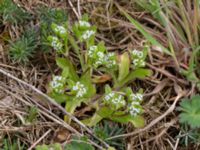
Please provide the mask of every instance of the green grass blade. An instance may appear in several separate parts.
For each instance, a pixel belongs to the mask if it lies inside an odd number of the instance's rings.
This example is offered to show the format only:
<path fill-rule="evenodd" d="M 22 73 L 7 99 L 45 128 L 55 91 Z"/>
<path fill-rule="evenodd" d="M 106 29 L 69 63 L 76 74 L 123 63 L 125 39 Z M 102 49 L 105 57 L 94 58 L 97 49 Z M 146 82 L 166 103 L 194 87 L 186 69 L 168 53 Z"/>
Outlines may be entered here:
<path fill-rule="evenodd" d="M 193 24 L 194 32 L 195 42 L 196 46 L 199 45 L 199 36 L 198 32 L 199 24 L 198 25 L 199 17 L 199 0 L 196 0 L 194 3 L 194 17 Z"/>
<path fill-rule="evenodd" d="M 163 46 L 151 35 L 147 32 L 143 26 L 144 25 L 142 25 L 137 21 L 134 19 L 128 14 L 124 11 L 125 10 L 120 9 L 126 17 L 136 28 L 136 29 L 140 31 L 143 35 L 151 44 L 161 47 L 163 51 L 164 52 L 169 55 L 172 55 L 168 49 L 167 49 Z"/>

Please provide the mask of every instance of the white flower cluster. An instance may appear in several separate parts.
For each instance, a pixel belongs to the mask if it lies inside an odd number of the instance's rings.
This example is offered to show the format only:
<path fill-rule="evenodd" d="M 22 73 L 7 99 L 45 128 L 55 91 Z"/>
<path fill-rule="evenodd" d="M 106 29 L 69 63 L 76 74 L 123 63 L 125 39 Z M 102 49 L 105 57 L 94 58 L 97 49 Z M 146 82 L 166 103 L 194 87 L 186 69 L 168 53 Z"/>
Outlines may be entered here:
<path fill-rule="evenodd" d="M 119 94 L 112 92 L 111 92 L 105 96 L 104 99 L 104 100 L 106 104 L 111 104 L 109 105 L 115 106 L 116 110 L 117 109 L 121 107 L 125 106 L 126 103 L 123 96 Z"/>
<path fill-rule="evenodd" d="M 137 101 L 141 102 L 143 98 L 143 95 L 140 93 L 135 93 L 137 94 L 131 94 L 130 96 L 132 100 L 139 100 Z"/>
<path fill-rule="evenodd" d="M 84 27 L 90 27 L 91 26 L 89 22 L 81 20 L 78 22 L 79 26 Z"/>
<path fill-rule="evenodd" d="M 63 45 L 57 37 L 52 37 L 51 42 L 51 46 L 56 50 L 61 50 L 63 46 Z"/>
<path fill-rule="evenodd" d="M 144 67 L 145 66 L 145 62 L 143 60 L 135 59 L 134 58 L 133 63 L 136 67 Z"/>
<path fill-rule="evenodd" d="M 108 68 L 112 68 L 116 66 L 117 65 L 115 53 L 111 52 L 113 53 L 108 53 L 106 56 L 104 61 L 106 62 L 106 67 Z"/>
<path fill-rule="evenodd" d="M 67 30 L 62 26 L 57 25 L 57 27 L 56 25 L 54 29 L 55 31 L 56 32 L 61 35 L 64 34 L 68 33 L 67 32 Z"/>
<path fill-rule="evenodd" d="M 87 40 L 88 39 L 93 35 L 95 34 L 95 31 L 91 30 L 86 30 L 88 31 L 85 31 L 81 37 L 81 39 Z"/>
<path fill-rule="evenodd" d="M 93 62 L 94 67 L 96 67 L 96 68 L 101 65 L 105 65 L 108 68 L 112 68 L 112 67 L 117 65 L 116 58 L 116 57 L 115 53 L 112 52 L 105 54 L 105 52 L 99 50 L 97 46 L 90 46 L 90 47 L 88 51 L 88 56 L 89 58 L 94 60 L 94 64 Z"/>
<path fill-rule="evenodd" d="M 132 55 L 137 56 L 139 58 L 143 58 L 144 56 L 143 52 L 135 49 L 132 51 L 131 50 Z"/>
<path fill-rule="evenodd" d="M 104 53 L 99 51 L 98 53 L 97 51 L 97 58 L 94 64 L 95 67 L 97 67 L 104 64 L 105 60 L 104 62 L 105 56 L 105 54 Z"/>
<path fill-rule="evenodd" d="M 94 60 L 94 64 L 93 62 L 94 67 L 96 67 L 96 68 L 101 65 L 105 65 L 108 68 L 112 68 L 112 67 L 117 65 L 116 58 L 116 57 L 115 53 L 110 53 L 106 54 L 102 51 L 99 50 L 97 46 L 90 46 L 89 50 L 88 51 L 88 56 L 89 58 Z"/>
<path fill-rule="evenodd" d="M 90 58 L 94 58 L 96 53 L 97 53 L 98 49 L 98 47 L 94 45 L 95 46 L 90 46 L 88 51 L 88 55 Z"/>
<path fill-rule="evenodd" d="M 142 108 L 140 104 L 143 98 L 143 95 L 139 93 L 135 93 L 137 94 L 132 94 L 130 95 L 131 103 L 128 108 L 129 112 L 132 116 L 136 116 L 142 112 Z"/>
<path fill-rule="evenodd" d="M 96 68 L 101 65 L 103 65 L 105 61 L 103 60 L 105 60 L 105 56 L 104 52 L 100 51 L 99 50 L 97 46 L 90 46 L 89 50 L 88 51 L 88 56 L 89 58 L 94 60 L 94 64 L 93 62 L 94 67 L 96 67 Z"/>
<path fill-rule="evenodd" d="M 77 83 L 72 87 L 72 90 L 76 92 L 76 97 L 79 98 L 84 96 L 84 93 L 85 95 L 87 91 L 84 85 L 79 82 L 75 82 Z"/>
<path fill-rule="evenodd" d="M 144 52 L 134 49 L 135 50 L 131 51 L 131 54 L 133 58 L 133 63 L 135 67 L 144 67 L 145 65 L 144 56 Z"/>
<path fill-rule="evenodd" d="M 54 76 L 52 81 L 50 83 L 51 88 L 57 93 L 63 93 L 64 91 L 64 84 L 65 78 L 64 78 L 61 76 Z"/>

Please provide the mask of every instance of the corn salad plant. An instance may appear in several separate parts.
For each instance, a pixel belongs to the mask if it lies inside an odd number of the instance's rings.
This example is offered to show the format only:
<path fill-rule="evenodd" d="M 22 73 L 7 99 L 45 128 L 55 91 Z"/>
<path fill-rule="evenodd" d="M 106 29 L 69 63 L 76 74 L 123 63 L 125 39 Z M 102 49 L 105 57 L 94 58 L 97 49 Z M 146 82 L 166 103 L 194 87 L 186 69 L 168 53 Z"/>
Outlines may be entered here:
<path fill-rule="evenodd" d="M 49 43 L 57 53 L 56 60 L 57 65 L 60 67 L 61 71 L 60 75 L 54 75 L 52 80 L 49 85 L 50 93 L 49 93 L 58 103 L 65 103 L 65 109 L 72 114 L 76 111 L 76 108 L 84 104 L 94 109 L 95 111 L 92 117 L 83 118 L 82 122 L 89 126 L 93 126 L 103 119 L 109 119 L 117 122 L 126 123 L 130 122 L 137 126 L 143 125 L 144 121 L 141 115 L 143 111 L 141 104 L 143 98 L 142 89 L 136 92 L 131 89 L 131 87 L 127 86 L 129 82 L 137 78 L 144 78 L 152 72 L 145 68 L 145 60 L 148 49 L 147 45 L 141 50 L 130 50 L 119 54 L 115 52 L 108 52 L 103 41 L 95 42 L 96 26 L 89 24 L 87 15 L 84 15 L 81 19 L 73 24 L 71 29 L 68 22 L 64 24 L 52 24 L 52 29 L 54 34 L 48 37 Z M 71 57 L 71 53 L 76 53 L 76 58 Z M 65 116 L 66 121 L 70 122 L 69 118 Z"/>

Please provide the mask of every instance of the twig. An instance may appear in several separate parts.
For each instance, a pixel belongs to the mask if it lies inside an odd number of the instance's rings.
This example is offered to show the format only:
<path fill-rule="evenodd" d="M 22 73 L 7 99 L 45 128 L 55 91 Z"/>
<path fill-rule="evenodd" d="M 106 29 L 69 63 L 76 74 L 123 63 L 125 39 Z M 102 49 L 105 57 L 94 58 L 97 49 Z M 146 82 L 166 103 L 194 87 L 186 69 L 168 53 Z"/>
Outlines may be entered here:
<path fill-rule="evenodd" d="M 81 15 L 80 2 L 80 0 L 77 0 L 77 3 L 78 13 L 80 17 Z"/>
<path fill-rule="evenodd" d="M 163 131 L 154 137 L 148 138 L 149 139 L 143 142 L 142 143 L 142 144 L 149 143 L 149 142 L 157 140 L 157 139 L 162 137 L 166 132 L 169 128 L 171 126 L 177 121 L 176 119 L 172 119 L 170 122 L 165 124 L 166 126 L 166 128 L 162 130 Z M 134 145 L 132 148 L 134 149 L 137 148 L 140 144 L 136 144 L 138 145 Z"/>
<path fill-rule="evenodd" d="M 180 79 L 173 75 L 169 72 L 165 70 L 158 68 L 148 63 L 147 62 L 147 66 L 154 70 L 155 70 L 168 77 L 168 79 L 172 80 L 173 81 L 181 83 L 185 85 L 188 85 L 189 83 L 189 82 L 182 79 Z"/>
<path fill-rule="evenodd" d="M 78 19 L 81 17 L 79 15 L 72 3 L 71 0 L 68 0 L 68 2 L 73 11 Z"/>
<path fill-rule="evenodd" d="M 63 120 L 59 119 L 56 117 L 55 116 L 51 111 L 49 111 L 45 108 L 40 105 L 41 104 L 36 103 L 37 106 L 42 108 L 39 109 L 39 112 L 48 118 L 60 125 L 79 136 L 82 136 L 82 134 L 77 131 L 77 130 L 70 126 L 65 122 Z M 13 96 L 17 99 L 21 101 L 21 102 L 27 104 L 25 105 L 31 106 L 31 104 L 24 100 L 20 98 L 20 97 L 5 89 L 0 86 L 0 89 Z M 9 127 L 9 129 L 3 128 L 5 129 L 0 129 L 0 131 L 7 130 L 5 131 L 9 130 L 9 132 L 12 131 L 18 131 L 23 129 L 21 128 L 14 128 L 10 129 Z M 98 145 L 94 142 L 92 140 L 88 139 L 89 142 L 96 147 L 101 150 L 103 150 L 103 148 L 102 147 Z M 43 109 L 45 110 L 40 110 Z"/>
<path fill-rule="evenodd" d="M 60 120 L 61 119 L 56 118 L 54 114 L 46 109 L 47 108 L 41 107 L 41 105 L 37 104 L 37 107 L 41 108 L 39 110 L 39 112 L 51 120 L 55 122 L 60 125 L 61 125 L 68 130 L 75 133 L 75 134 L 80 135 L 82 134 L 80 133 L 75 129 L 69 125 L 65 122 Z M 28 102 L 24 100 L 18 95 L 14 94 L 6 89 L 0 86 L 0 88 L 1 90 L 6 92 L 7 93 L 11 95 L 20 101 L 28 106 L 32 106 L 31 103 Z M 44 110 L 41 110 L 42 109 Z"/>
<path fill-rule="evenodd" d="M 174 148 L 174 150 L 177 150 L 178 145 L 180 140 L 180 138 L 177 138 Z M 179 135 L 179 137 L 181 133 L 180 131 Z"/>
<path fill-rule="evenodd" d="M 36 142 L 32 144 L 30 148 L 27 150 L 31 150 L 43 139 L 51 132 L 51 129 L 50 129 L 44 134 L 42 134 L 44 135 L 40 137 Z"/>
<path fill-rule="evenodd" d="M 105 142 L 94 135 L 92 131 L 88 128 L 80 121 L 74 116 L 68 112 L 60 105 L 53 99 L 39 90 L 35 87 L 16 77 L 5 71 L 1 69 L 0 68 L 0 73 L 1 73 L 6 76 L 18 82 L 19 83 L 24 84 L 22 85 L 26 86 L 34 91 L 45 98 L 45 99 L 53 105 L 60 109 L 64 114 L 68 116 L 75 122 L 79 125 L 87 132 L 92 136 L 99 141 L 107 148 L 110 146 Z"/>

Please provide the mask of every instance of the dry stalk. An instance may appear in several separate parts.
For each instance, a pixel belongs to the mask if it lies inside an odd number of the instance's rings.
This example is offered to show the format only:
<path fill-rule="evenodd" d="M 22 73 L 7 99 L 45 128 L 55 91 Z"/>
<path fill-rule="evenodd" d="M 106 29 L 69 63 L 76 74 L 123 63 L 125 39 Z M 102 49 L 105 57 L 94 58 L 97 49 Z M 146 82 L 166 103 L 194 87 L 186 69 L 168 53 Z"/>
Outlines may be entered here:
<path fill-rule="evenodd" d="M 42 134 L 44 135 L 42 136 L 34 143 L 27 149 L 30 150 L 31 150 L 43 139 L 51 132 L 51 129 L 49 129 L 46 133 Z"/>
<path fill-rule="evenodd" d="M 93 132 L 80 121 L 74 116 L 66 111 L 62 106 L 57 103 L 56 102 L 55 100 L 50 97 L 39 90 L 35 87 L 16 77 L 5 71 L 1 69 L 0 68 L 0 73 L 1 73 L 9 78 L 10 78 L 25 86 L 29 88 L 46 99 L 47 101 L 61 110 L 64 114 L 68 116 L 81 127 L 92 136 L 99 141 L 106 147 L 108 148 L 109 146 L 108 144 L 97 137 L 93 134 Z"/>

